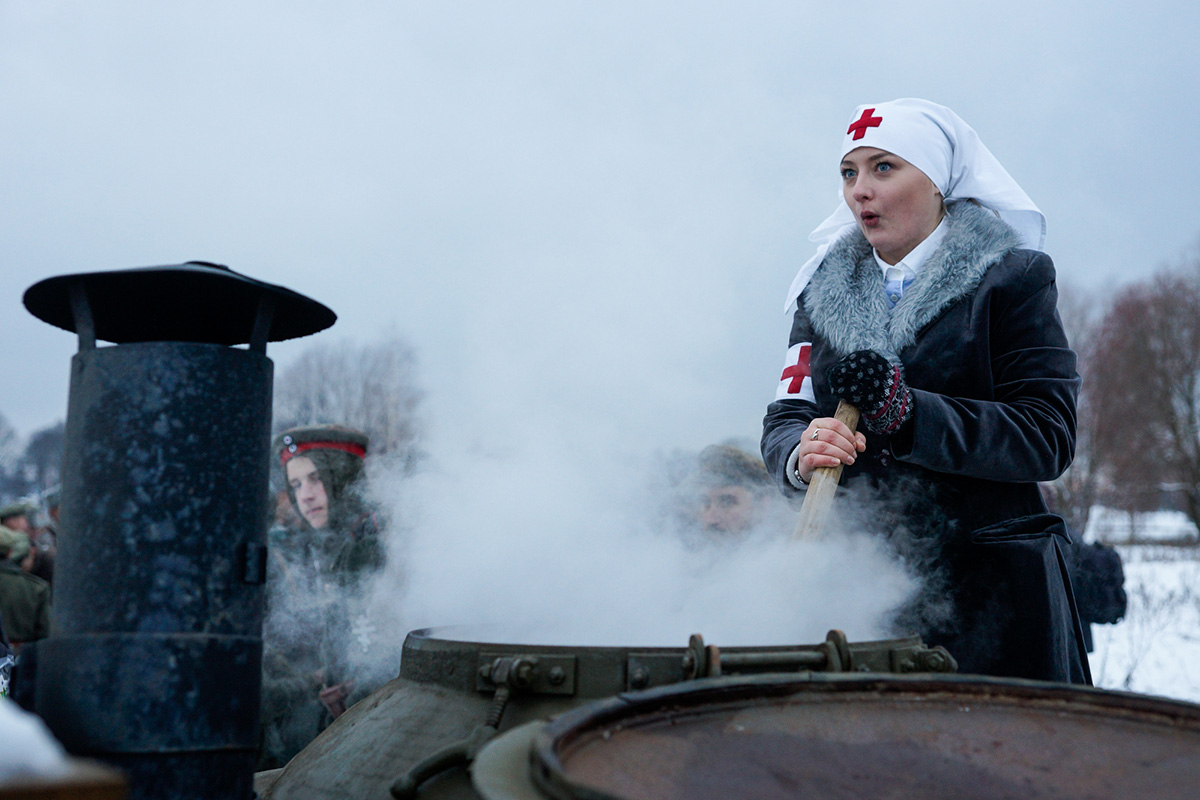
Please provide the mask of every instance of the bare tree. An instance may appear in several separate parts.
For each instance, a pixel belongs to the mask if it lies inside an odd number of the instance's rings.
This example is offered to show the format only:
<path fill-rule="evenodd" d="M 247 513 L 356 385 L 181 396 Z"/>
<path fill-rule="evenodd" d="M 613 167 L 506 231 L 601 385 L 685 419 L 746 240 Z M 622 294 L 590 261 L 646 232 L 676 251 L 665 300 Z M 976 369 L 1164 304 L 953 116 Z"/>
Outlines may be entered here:
<path fill-rule="evenodd" d="M 65 423 L 60 421 L 32 434 L 25 448 L 22 463 L 32 490 L 37 491 L 45 491 L 60 482 L 65 442 Z"/>
<path fill-rule="evenodd" d="M 16 469 L 21 456 L 21 448 L 16 432 L 3 414 L 0 414 L 0 473 L 9 474 Z"/>
<path fill-rule="evenodd" d="M 419 406 L 423 395 L 417 385 L 416 358 L 412 349 L 398 337 L 390 336 L 373 343 L 362 345 L 346 342 L 317 344 L 304 351 L 297 360 L 279 375 L 275 383 L 274 410 L 276 431 L 300 425 L 338 423 L 359 429 L 371 436 L 371 454 L 386 456 L 405 468 L 412 469 L 418 456 Z"/>
<path fill-rule="evenodd" d="M 1097 419 L 1096 404 L 1092 399 L 1096 378 L 1093 368 L 1096 357 L 1097 333 L 1103 318 L 1103 307 L 1098 292 L 1077 287 L 1064 287 L 1060 295 L 1059 310 L 1069 340 L 1078 357 L 1079 370 L 1083 383 L 1078 404 L 1077 438 L 1075 458 L 1070 468 L 1057 480 L 1043 485 L 1043 492 L 1052 508 L 1064 517 L 1072 531 L 1081 534 L 1086 529 L 1091 509 L 1096 502 L 1100 481 L 1099 463 L 1095 453 Z"/>
<path fill-rule="evenodd" d="M 1180 491 L 1189 518 L 1200 526 L 1200 270 L 1189 271 L 1163 271 L 1148 281 L 1128 287 L 1117 297 L 1097 335 L 1091 367 L 1095 375 L 1093 398 L 1097 413 L 1095 452 L 1102 462 L 1106 478 L 1105 490 L 1113 505 L 1131 512 L 1157 508 L 1165 485 Z"/>
<path fill-rule="evenodd" d="M 20 439 L 15 430 L 4 416 L 0 414 L 0 499 L 6 500 L 25 494 L 26 487 L 21 468 L 21 461 L 23 449 Z"/>

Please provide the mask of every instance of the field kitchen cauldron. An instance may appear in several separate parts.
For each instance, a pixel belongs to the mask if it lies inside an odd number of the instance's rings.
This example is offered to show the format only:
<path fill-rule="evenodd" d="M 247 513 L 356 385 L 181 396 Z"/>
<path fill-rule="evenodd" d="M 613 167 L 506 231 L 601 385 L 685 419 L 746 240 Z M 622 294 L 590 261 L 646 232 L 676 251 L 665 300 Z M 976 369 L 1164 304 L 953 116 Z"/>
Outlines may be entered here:
<path fill-rule="evenodd" d="M 849 797 L 904 798 L 1176 798 L 1193 796 L 1200 785 L 1200 705 L 1061 684 L 954 674 L 952 657 L 913 638 L 851 644 L 835 630 L 819 645 L 720 649 L 694 635 L 686 648 L 567 647 L 514 645 L 458 640 L 452 628 L 411 632 L 404 645 L 399 677 L 349 710 L 284 768 L 256 776 L 256 789 L 263 800 L 299 798 L 484 798 L 488 800 L 560 800 Z"/>

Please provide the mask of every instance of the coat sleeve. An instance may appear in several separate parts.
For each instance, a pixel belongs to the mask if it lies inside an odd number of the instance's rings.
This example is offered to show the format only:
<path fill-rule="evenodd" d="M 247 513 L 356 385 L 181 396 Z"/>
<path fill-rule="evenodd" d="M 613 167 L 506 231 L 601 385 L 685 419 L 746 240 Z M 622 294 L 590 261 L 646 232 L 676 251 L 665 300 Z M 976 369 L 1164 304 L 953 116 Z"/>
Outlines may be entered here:
<path fill-rule="evenodd" d="M 1029 482 L 1053 480 L 1063 473 L 1073 460 L 1076 437 L 1076 400 L 1081 381 L 1076 371 L 1077 359 L 1068 344 L 1058 312 L 1054 269 L 1050 258 L 1041 252 L 1019 251 L 1025 262 L 1012 279 L 995 287 L 989 301 L 990 396 L 985 399 L 954 397 L 913 388 L 914 422 L 908 442 L 895 441 L 894 454 L 900 460 L 940 472 L 996 481 Z"/>
<path fill-rule="evenodd" d="M 800 442 L 803 432 L 812 420 L 818 416 L 810 377 L 807 392 L 802 385 L 796 385 L 796 391 L 788 392 L 792 380 L 786 377 L 792 367 L 795 349 L 810 345 L 809 354 L 804 356 L 806 363 L 811 356 L 811 347 L 813 339 L 812 326 L 801 299 L 797 305 L 789 340 L 788 356 L 775 400 L 769 404 L 763 423 L 763 431 L 760 446 L 765 465 L 776 483 L 789 495 L 799 491 L 788 478 L 786 474 L 789 457 Z"/>

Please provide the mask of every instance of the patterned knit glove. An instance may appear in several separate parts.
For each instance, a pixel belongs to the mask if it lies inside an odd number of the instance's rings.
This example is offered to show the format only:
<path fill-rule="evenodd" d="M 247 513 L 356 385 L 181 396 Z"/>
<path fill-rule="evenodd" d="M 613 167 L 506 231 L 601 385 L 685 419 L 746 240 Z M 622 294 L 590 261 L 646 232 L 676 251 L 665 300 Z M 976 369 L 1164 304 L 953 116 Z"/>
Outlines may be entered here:
<path fill-rule="evenodd" d="M 869 431 L 876 434 L 895 434 L 912 418 L 912 394 L 904 380 L 900 366 L 892 363 L 880 353 L 870 350 L 859 350 L 841 359 L 829 370 L 828 379 L 833 394 L 859 407 L 862 420 Z"/>

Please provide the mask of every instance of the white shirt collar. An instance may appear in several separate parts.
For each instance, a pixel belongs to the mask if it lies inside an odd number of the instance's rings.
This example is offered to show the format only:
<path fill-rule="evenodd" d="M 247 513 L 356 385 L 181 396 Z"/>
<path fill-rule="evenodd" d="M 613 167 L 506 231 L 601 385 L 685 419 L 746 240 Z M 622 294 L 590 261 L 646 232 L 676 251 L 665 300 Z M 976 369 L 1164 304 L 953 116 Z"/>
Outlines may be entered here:
<path fill-rule="evenodd" d="M 873 250 L 873 254 L 885 277 L 889 269 L 899 269 L 909 276 L 916 276 L 923 265 L 936 250 L 947 233 L 947 219 L 944 214 L 941 222 L 929 236 L 915 247 L 900 261 L 895 265 L 889 265 L 880 258 L 877 252 Z"/>

